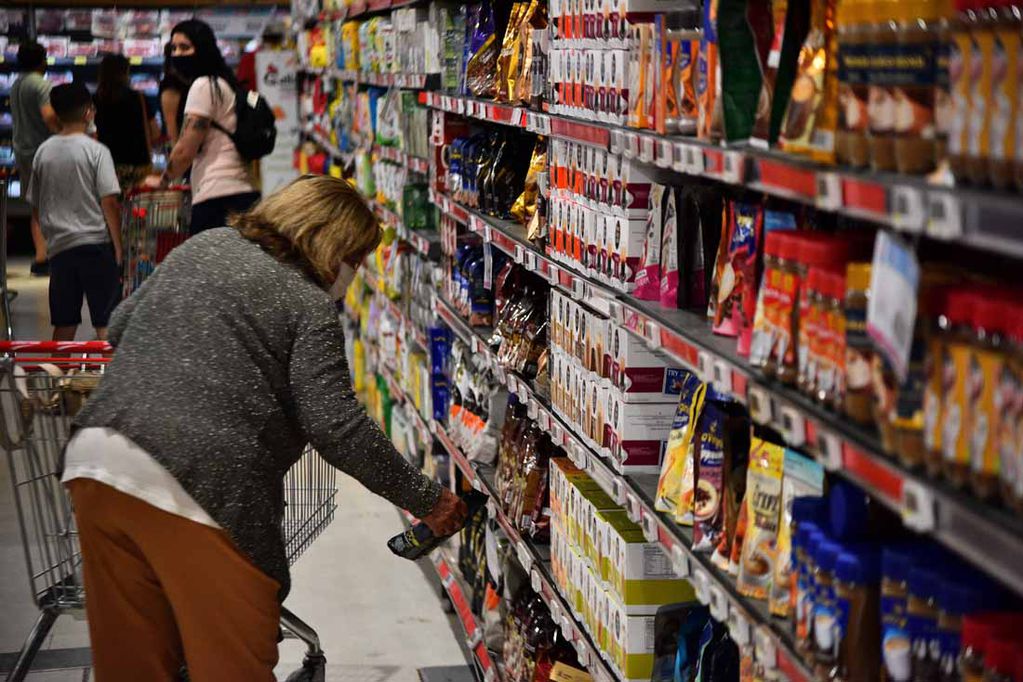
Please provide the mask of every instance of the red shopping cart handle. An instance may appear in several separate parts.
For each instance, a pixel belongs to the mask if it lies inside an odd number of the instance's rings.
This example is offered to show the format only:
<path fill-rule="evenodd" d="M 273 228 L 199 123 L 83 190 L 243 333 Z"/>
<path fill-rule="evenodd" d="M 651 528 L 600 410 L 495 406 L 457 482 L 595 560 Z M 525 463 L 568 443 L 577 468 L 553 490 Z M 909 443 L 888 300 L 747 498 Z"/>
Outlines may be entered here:
<path fill-rule="evenodd" d="M 113 348 L 107 341 L 62 342 L 58 341 L 0 341 L 0 354 L 35 353 L 99 353 L 108 354 L 113 352 Z"/>

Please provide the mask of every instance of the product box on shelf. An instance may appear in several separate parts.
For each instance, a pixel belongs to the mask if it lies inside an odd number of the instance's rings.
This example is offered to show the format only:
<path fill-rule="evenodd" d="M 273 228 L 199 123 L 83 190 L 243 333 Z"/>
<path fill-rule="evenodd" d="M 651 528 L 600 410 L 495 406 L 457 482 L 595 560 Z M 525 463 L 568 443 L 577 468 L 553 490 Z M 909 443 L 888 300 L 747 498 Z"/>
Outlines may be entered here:
<path fill-rule="evenodd" d="M 653 670 L 655 646 L 655 615 L 629 616 L 625 607 L 611 598 L 608 602 L 607 643 L 610 662 L 626 682 L 650 681 Z"/>
<path fill-rule="evenodd" d="M 661 461 L 666 446 L 677 405 L 669 403 L 627 403 L 622 401 L 619 393 L 608 390 L 605 417 L 604 453 L 618 472 L 659 473 Z"/>

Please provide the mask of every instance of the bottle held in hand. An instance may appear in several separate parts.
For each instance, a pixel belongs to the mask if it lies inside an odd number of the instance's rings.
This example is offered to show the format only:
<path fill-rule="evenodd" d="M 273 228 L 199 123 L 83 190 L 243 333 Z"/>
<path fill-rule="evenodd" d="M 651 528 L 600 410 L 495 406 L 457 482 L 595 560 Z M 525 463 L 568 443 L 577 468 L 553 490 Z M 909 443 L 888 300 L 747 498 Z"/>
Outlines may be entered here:
<path fill-rule="evenodd" d="M 387 543 L 390 550 L 396 555 L 411 560 L 416 560 L 426 555 L 454 534 L 442 536 L 436 536 L 426 523 L 419 521 L 407 530 L 391 538 Z M 481 492 L 473 490 L 460 497 L 469 509 L 462 526 L 486 503 L 488 496 Z"/>

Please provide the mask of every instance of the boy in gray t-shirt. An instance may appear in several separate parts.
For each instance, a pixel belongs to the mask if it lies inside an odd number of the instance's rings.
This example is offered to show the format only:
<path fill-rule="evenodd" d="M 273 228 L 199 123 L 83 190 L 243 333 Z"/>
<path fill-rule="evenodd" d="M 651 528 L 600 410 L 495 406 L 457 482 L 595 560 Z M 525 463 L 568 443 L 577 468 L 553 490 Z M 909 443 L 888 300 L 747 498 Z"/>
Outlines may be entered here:
<path fill-rule="evenodd" d="M 109 149 L 84 134 L 95 114 L 91 96 L 85 86 L 77 82 L 54 87 L 49 99 L 62 125 L 61 133 L 42 142 L 35 155 L 28 199 L 46 240 L 51 269 L 49 299 L 54 341 L 73 340 L 80 322 L 83 297 L 88 301 L 91 320 L 99 338 L 104 340 L 110 314 L 118 301 L 121 252 L 119 187 Z"/>

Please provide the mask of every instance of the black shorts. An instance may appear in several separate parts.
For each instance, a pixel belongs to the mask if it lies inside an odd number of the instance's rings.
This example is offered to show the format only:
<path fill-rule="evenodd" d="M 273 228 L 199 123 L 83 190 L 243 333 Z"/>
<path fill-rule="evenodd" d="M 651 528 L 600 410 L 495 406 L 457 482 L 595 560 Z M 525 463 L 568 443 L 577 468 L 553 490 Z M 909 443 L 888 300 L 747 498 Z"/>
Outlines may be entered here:
<path fill-rule="evenodd" d="M 78 326 L 81 322 L 81 312 L 83 297 L 87 300 L 92 324 L 95 328 L 107 327 L 110 315 L 120 298 L 120 270 L 116 263 L 113 247 L 110 243 L 81 245 L 61 252 L 50 258 L 49 302 L 52 326 Z"/>

